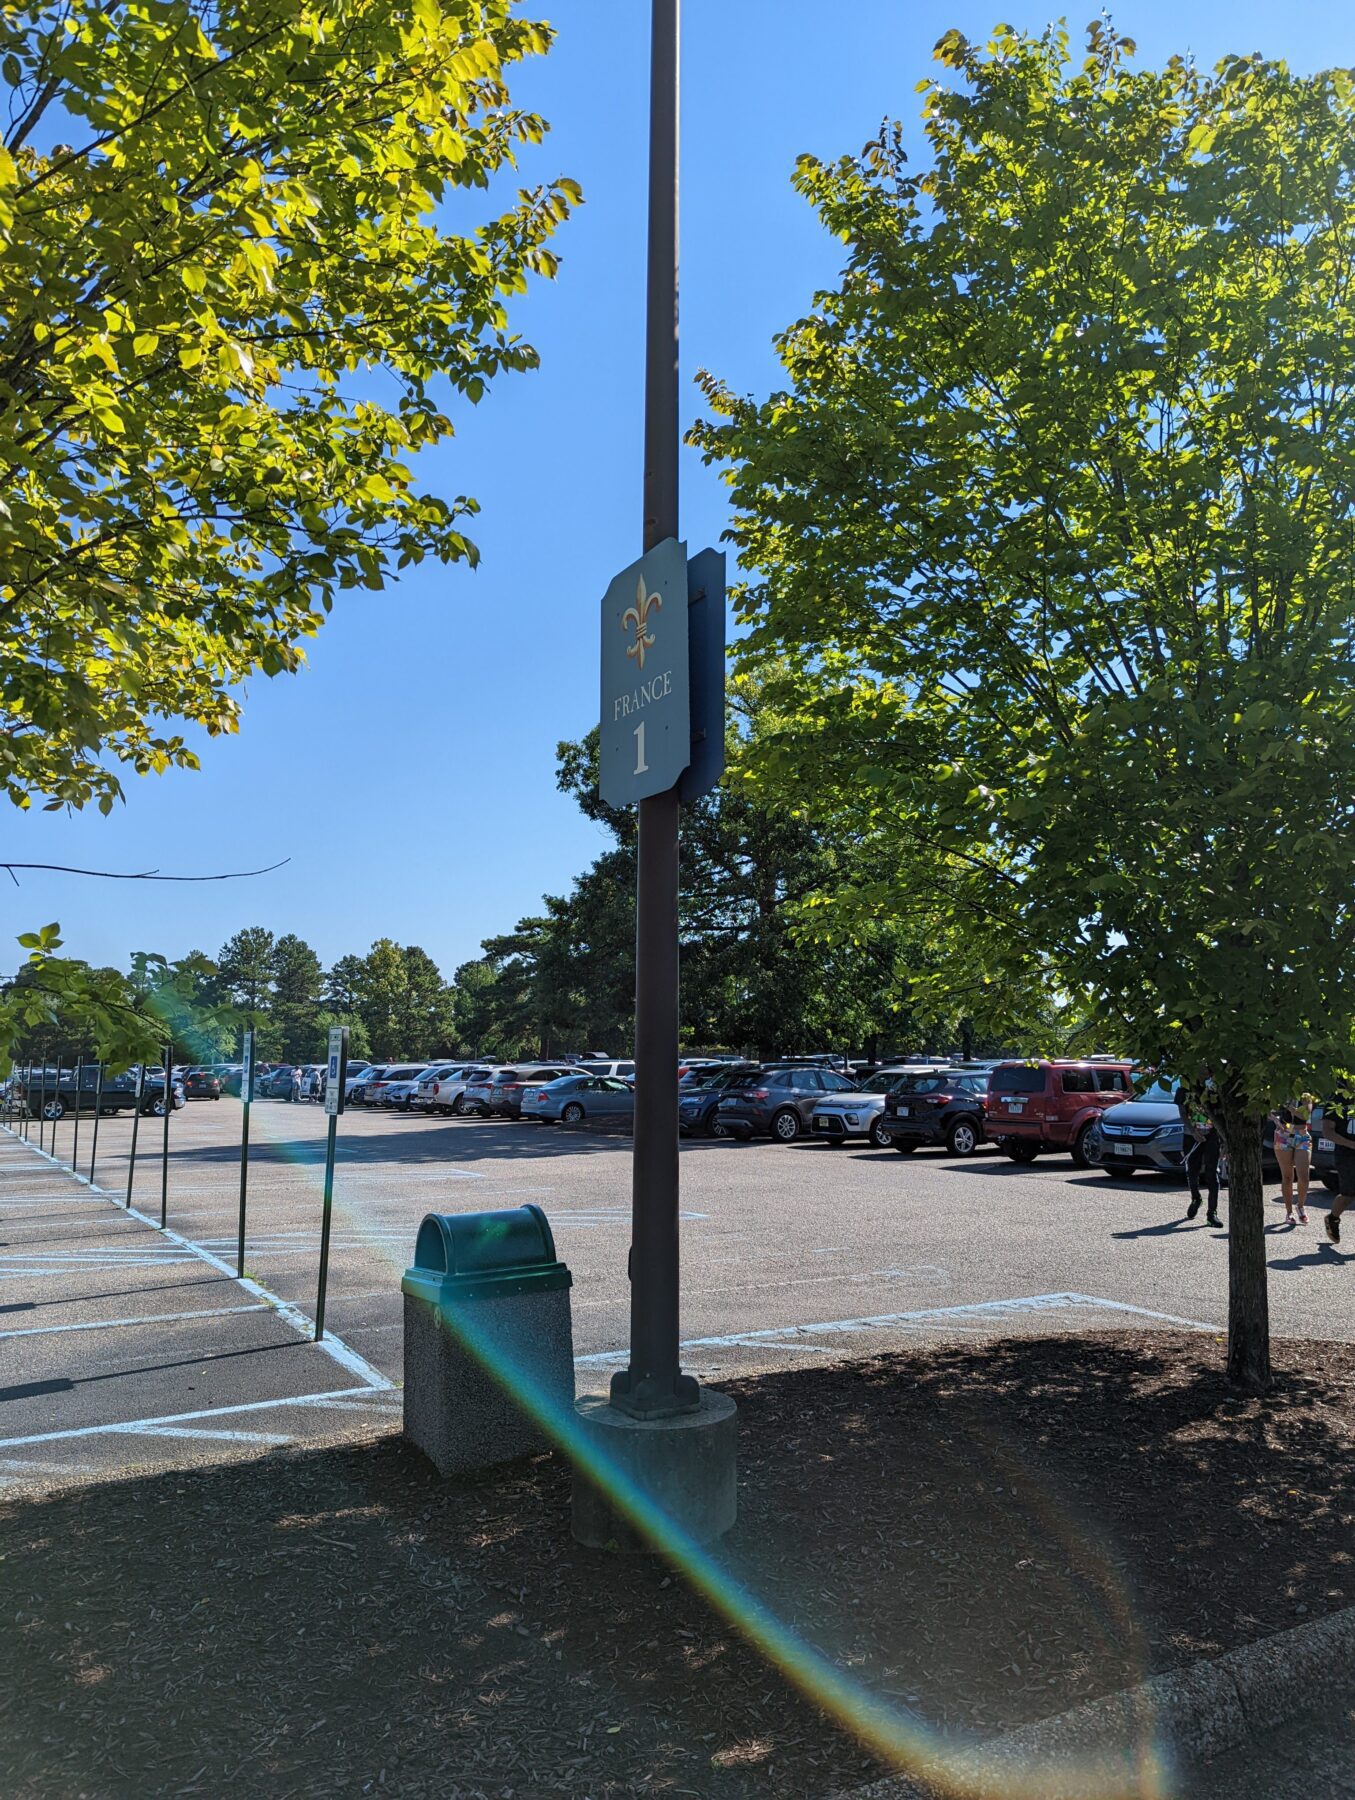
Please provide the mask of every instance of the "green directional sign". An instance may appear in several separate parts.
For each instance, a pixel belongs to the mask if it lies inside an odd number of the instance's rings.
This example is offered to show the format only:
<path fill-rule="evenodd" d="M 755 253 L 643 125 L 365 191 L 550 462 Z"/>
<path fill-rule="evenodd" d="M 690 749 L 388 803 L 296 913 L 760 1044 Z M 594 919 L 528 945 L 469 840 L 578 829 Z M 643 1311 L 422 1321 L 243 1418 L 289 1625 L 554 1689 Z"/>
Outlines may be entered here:
<path fill-rule="evenodd" d="M 629 805 L 672 788 L 688 765 L 691 749 L 688 631 L 688 580 L 685 546 L 674 538 L 664 540 L 614 578 L 602 601 L 600 777 L 600 796 L 611 806 Z"/>

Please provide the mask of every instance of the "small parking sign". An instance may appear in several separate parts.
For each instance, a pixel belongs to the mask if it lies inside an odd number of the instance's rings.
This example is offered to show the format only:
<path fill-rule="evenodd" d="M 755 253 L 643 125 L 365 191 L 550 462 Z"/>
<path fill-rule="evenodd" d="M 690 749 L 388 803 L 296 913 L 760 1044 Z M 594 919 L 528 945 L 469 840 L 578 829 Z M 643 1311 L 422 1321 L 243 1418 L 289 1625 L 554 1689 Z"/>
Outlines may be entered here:
<path fill-rule="evenodd" d="M 328 1059 L 325 1092 L 325 1112 L 332 1117 L 336 1116 L 344 1110 L 344 1091 L 346 1076 L 348 1027 L 334 1027 L 329 1030 L 328 1043 Z"/>

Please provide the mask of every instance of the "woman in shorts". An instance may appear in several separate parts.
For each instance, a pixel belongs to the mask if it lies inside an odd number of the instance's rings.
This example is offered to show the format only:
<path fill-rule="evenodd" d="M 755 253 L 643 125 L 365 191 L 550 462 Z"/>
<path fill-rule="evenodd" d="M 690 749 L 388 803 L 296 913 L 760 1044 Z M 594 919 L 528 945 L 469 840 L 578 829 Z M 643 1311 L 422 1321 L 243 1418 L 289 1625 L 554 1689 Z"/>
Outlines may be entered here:
<path fill-rule="evenodd" d="M 1274 1124 L 1274 1149 L 1280 1172 L 1287 1223 L 1294 1223 L 1296 1197 L 1298 1223 L 1308 1224 L 1306 1208 L 1312 1147 L 1311 1115 L 1314 1103 L 1313 1095 L 1305 1095 L 1277 1106 L 1270 1116 Z"/>

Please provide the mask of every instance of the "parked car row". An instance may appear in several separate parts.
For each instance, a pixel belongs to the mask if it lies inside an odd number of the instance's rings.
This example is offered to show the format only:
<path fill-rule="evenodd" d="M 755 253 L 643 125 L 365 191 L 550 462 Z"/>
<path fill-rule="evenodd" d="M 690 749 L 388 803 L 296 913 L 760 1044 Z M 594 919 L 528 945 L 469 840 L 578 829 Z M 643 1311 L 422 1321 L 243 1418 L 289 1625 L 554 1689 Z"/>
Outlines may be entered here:
<path fill-rule="evenodd" d="M 101 1083 L 99 1066 L 90 1062 L 77 1069 L 54 1068 L 15 1071 L 6 1085 L 6 1106 L 15 1113 L 57 1121 L 76 1111 L 92 1116 L 96 1109 L 103 1116 L 137 1109 L 139 1099 L 141 1115 L 164 1116 L 165 1073 L 163 1067 L 146 1067 L 143 1087 L 139 1065 L 117 1074 L 104 1070 Z M 177 1072 L 172 1072 L 170 1084 L 171 1111 L 183 1108 L 187 1097 L 185 1083 Z"/>

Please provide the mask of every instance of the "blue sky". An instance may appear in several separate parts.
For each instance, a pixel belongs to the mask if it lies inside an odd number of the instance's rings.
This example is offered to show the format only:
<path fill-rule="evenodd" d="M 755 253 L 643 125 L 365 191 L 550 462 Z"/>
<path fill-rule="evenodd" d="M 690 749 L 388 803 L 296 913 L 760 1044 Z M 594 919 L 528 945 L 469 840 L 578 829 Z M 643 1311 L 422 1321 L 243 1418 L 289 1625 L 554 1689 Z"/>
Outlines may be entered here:
<path fill-rule="evenodd" d="M 639 549 L 647 19 L 645 0 L 566 0 L 528 8 L 558 26 L 557 48 L 518 79 L 515 96 L 550 118 L 553 133 L 522 171 L 528 180 L 566 172 L 582 182 L 587 202 L 555 241 L 564 261 L 558 281 L 538 286 L 513 321 L 542 353 L 539 373 L 505 379 L 423 471 L 428 486 L 481 499 L 479 571 L 421 566 L 384 594 L 344 597 L 298 678 L 251 682 L 239 736 L 202 745 L 203 771 L 128 781 L 127 804 L 112 815 L 10 814 L 3 852 L 10 859 L 199 873 L 292 860 L 261 880 L 186 888 L 26 874 L 0 907 L 0 939 L 59 918 L 70 953 L 121 964 L 133 949 L 214 951 L 241 924 L 303 934 L 327 961 L 385 935 L 422 945 L 448 973 L 589 864 L 604 839 L 554 787 L 554 745 L 588 730 L 597 718 L 597 597 Z M 916 83 L 934 69 L 930 48 L 951 25 L 983 38 L 998 19 L 1039 30 L 1048 6 L 947 0 L 684 0 L 683 375 L 710 366 L 741 392 L 762 392 L 777 380 L 771 340 L 836 273 L 841 255 L 788 185 L 796 154 L 856 151 L 886 115 L 902 117 L 918 143 Z M 1303 70 L 1355 62 L 1355 15 L 1328 0 L 1148 0 L 1113 15 L 1147 61 L 1189 51 L 1202 61 L 1258 49 Z M 692 549 L 717 539 L 725 519 L 719 478 L 689 455 L 683 467 L 682 527 Z M 695 417 L 700 396 L 688 382 L 684 404 Z M 0 970 L 18 959 L 0 944 Z"/>

